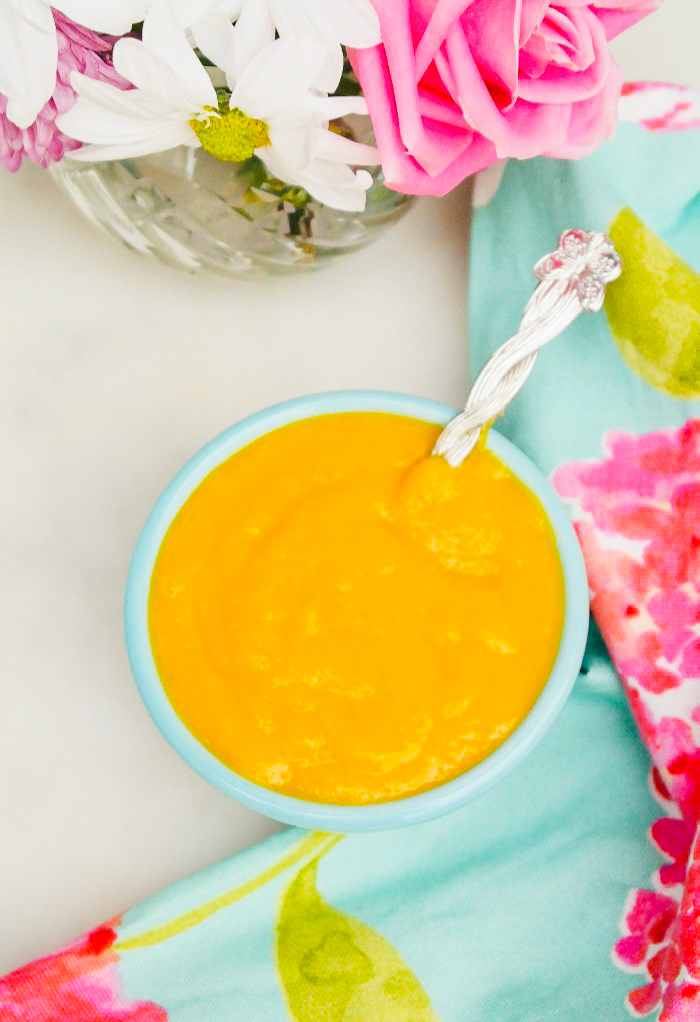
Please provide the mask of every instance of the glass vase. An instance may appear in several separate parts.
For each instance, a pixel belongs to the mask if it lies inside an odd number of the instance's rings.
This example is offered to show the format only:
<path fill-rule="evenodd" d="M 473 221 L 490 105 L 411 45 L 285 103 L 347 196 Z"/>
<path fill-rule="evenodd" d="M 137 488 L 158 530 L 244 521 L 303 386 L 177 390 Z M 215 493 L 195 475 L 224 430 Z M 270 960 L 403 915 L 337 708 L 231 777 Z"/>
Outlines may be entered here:
<path fill-rule="evenodd" d="M 291 273 L 317 268 L 338 256 L 367 245 L 408 209 L 412 198 L 386 188 L 380 167 L 367 168 L 373 177 L 364 212 L 344 212 L 325 206 L 300 189 L 271 178 L 258 157 L 239 164 L 219 161 L 203 150 L 182 147 L 162 153 L 117 161 L 85 163 L 66 158 L 51 167 L 54 178 L 87 218 L 137 252 L 150 255 L 169 265 L 192 272 L 204 269 L 239 278 Z"/>

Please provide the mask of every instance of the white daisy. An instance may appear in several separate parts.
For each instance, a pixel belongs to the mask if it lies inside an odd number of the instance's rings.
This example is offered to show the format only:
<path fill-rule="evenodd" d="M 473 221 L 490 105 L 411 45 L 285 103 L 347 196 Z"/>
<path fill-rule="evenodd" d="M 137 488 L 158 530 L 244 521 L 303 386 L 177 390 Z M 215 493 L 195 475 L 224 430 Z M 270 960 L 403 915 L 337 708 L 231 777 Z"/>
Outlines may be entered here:
<path fill-rule="evenodd" d="M 52 7 L 81 26 L 100 33 L 119 35 L 129 32 L 133 24 L 144 19 L 151 0 L 0 0 L 0 93 L 7 98 L 7 117 L 20 128 L 29 128 L 54 91 L 56 83 L 58 49 Z M 181 24 L 187 27 L 204 17 L 212 7 L 220 5 L 223 0 L 176 0 L 176 7 Z"/>
<path fill-rule="evenodd" d="M 278 178 L 300 186 L 319 199 L 345 209 L 362 209 L 371 178 L 367 171 L 352 171 L 349 164 L 377 163 L 376 149 L 349 141 L 328 129 L 328 121 L 352 113 L 367 113 L 362 97 L 328 97 L 312 88 L 326 55 L 324 47 L 307 39 L 275 39 L 251 57 L 237 42 L 236 31 L 225 12 L 219 12 L 218 55 L 232 93 L 227 103 L 220 98 L 180 26 L 171 0 L 153 0 L 144 24 L 142 41 L 122 38 L 114 48 L 114 68 L 136 88 L 126 92 L 74 73 L 70 79 L 79 97 L 74 107 L 56 120 L 62 131 L 88 145 L 69 155 L 82 160 L 114 159 L 170 149 L 179 145 L 201 146 L 220 159 L 238 163 L 257 154 Z"/>

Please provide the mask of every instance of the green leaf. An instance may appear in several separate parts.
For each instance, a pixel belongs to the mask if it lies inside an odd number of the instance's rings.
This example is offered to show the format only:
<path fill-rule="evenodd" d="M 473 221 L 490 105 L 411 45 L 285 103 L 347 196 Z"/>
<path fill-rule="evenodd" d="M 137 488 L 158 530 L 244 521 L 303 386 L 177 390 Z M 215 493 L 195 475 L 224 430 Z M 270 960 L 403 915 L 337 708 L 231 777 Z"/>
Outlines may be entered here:
<path fill-rule="evenodd" d="M 277 929 L 277 963 L 291 1018 L 298 1022 L 438 1022 L 428 997 L 418 980 L 392 945 L 369 926 L 335 909 L 320 896 L 316 884 L 318 857 L 300 870 L 287 891 L 282 903 Z"/>
<path fill-rule="evenodd" d="M 623 261 L 623 272 L 620 278 L 608 285 L 604 306 L 613 335 L 626 362 L 647 382 L 679 398 L 700 397 L 700 275 L 691 268 L 629 209 L 622 209 L 611 226 L 610 235 Z"/>

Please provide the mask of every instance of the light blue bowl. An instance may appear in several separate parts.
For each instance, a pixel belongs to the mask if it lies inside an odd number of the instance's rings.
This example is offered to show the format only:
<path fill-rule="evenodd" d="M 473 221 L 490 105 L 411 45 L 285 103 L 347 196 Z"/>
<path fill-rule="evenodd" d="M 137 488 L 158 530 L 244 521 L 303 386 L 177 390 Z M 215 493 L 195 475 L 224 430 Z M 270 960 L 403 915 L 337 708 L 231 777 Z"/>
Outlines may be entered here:
<path fill-rule="evenodd" d="M 314 829 L 343 832 L 377 830 L 418 823 L 452 811 L 482 793 L 513 769 L 535 746 L 555 720 L 570 693 L 580 667 L 588 629 L 588 585 L 581 551 L 569 518 L 546 479 L 521 451 L 491 429 L 487 445 L 539 499 L 549 518 L 555 534 L 565 581 L 566 612 L 560 647 L 550 677 L 531 711 L 511 736 L 487 758 L 458 777 L 428 791 L 389 802 L 365 806 L 343 806 L 312 802 L 270 791 L 246 779 L 229 769 L 204 748 L 176 715 L 162 688 L 153 658 L 148 633 L 148 601 L 150 581 L 157 553 L 170 523 L 194 489 L 217 466 L 242 447 L 266 433 L 290 422 L 319 415 L 352 411 L 378 411 L 408 416 L 444 425 L 454 416 L 455 410 L 427 399 L 380 391 L 347 391 L 313 395 L 274 406 L 243 420 L 209 443 L 185 465 L 161 496 L 150 515 L 138 540 L 128 575 L 125 602 L 126 643 L 132 670 L 142 697 L 156 725 L 181 756 L 205 779 L 249 808 L 287 823 Z"/>

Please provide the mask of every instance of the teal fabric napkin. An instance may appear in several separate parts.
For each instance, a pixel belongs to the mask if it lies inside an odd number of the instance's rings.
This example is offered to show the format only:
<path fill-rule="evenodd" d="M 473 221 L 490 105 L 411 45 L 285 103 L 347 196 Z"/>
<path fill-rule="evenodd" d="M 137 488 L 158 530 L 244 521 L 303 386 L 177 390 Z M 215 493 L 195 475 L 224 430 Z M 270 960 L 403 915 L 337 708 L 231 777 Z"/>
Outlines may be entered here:
<path fill-rule="evenodd" d="M 71 946 L 0 979 L 0 1022 L 136 1022 L 215 1022 L 234 1019 L 309 1022 L 463 1022 L 467 1019 L 512 1022 L 626 1018 L 628 1009 L 655 1010 L 673 981 L 652 976 L 650 947 L 662 947 L 678 917 L 679 897 L 651 903 L 642 896 L 661 860 L 645 835 L 659 814 L 648 784 L 649 758 L 630 710 L 630 687 L 622 689 L 597 630 L 593 631 L 575 691 L 552 730 L 525 762 L 499 785 L 463 809 L 433 822 L 397 831 L 341 837 L 291 830 L 173 887 L 78 940 Z M 637 434 L 683 427 L 694 407 L 644 381 L 662 361 L 664 387 L 692 393 L 693 345 L 676 325 L 692 314 L 694 272 L 700 262 L 700 200 L 696 194 L 700 132 L 661 133 L 624 123 L 616 140 L 580 164 L 541 160 L 508 165 L 494 201 L 474 217 L 470 287 L 470 335 L 475 369 L 516 329 L 520 312 L 533 288 L 532 266 L 570 225 L 612 231 L 626 252 L 635 289 L 622 287 L 606 315 L 586 316 L 543 353 L 525 389 L 498 426 L 548 472 L 569 462 L 554 479 L 578 516 L 592 515 L 586 500 L 595 487 L 569 463 L 603 458 L 603 434 L 611 429 Z M 654 338 L 626 337 L 630 308 L 635 322 L 654 321 Z M 676 860 L 675 893 L 687 883 L 689 847 Z M 660 293 L 651 288 L 645 272 L 671 265 Z M 675 794 L 664 785 L 663 764 L 656 772 L 656 794 L 672 805 Z M 644 974 L 640 977 L 616 967 L 610 953 L 618 940 L 617 962 Z M 691 836 L 692 811 L 675 815 Z M 684 959 L 682 976 L 688 989 L 693 978 Z M 615 343 L 608 318 L 620 335 Z"/>
<path fill-rule="evenodd" d="M 477 216 L 472 241 L 474 256 L 470 285 L 471 345 L 478 366 L 514 327 L 513 314 L 530 295 L 530 268 L 551 241 L 552 223 L 608 231 L 623 258 L 623 277 L 609 286 L 602 315 L 581 318 L 542 352 L 526 386 L 497 424 L 546 471 L 571 508 L 587 565 L 593 612 L 653 762 L 650 787 L 664 812 L 649 831 L 661 862 L 644 889 L 629 892 L 613 957 L 621 968 L 641 975 L 625 1001 L 634 1015 L 660 1012 L 662 1022 L 700 1021 L 700 525 L 700 174 L 700 104 L 697 96 L 674 86 L 629 85 L 621 111 L 634 122 L 621 124 L 617 139 L 580 164 L 536 161 L 507 168 L 495 201 Z M 614 685 L 613 670 L 604 656 L 598 672 Z M 512 301 L 503 302 L 503 274 L 507 273 Z M 590 643 L 600 641 L 594 627 Z"/>
<path fill-rule="evenodd" d="M 163 1022 L 227 1022 L 231 1020 L 385 1020 L 391 1022 L 578 1019 L 585 1004 L 588 1019 L 621 1019 L 629 978 L 610 965 L 610 949 L 628 887 L 645 883 L 656 861 L 644 835 L 655 814 L 646 784 L 647 758 L 637 738 L 624 698 L 601 659 L 592 663 L 551 733 L 516 772 L 467 808 L 436 821 L 403 830 L 327 840 L 292 830 L 175 886 L 81 940 L 74 947 L 0 981 L 1 1022 L 54 1022 L 61 1019 Z"/>

